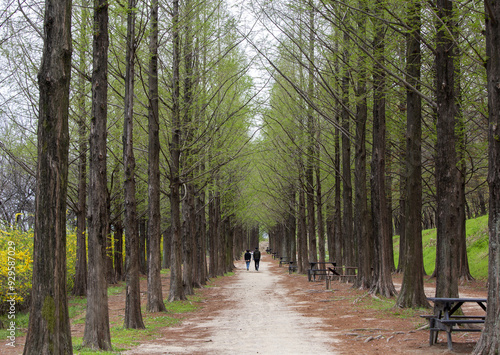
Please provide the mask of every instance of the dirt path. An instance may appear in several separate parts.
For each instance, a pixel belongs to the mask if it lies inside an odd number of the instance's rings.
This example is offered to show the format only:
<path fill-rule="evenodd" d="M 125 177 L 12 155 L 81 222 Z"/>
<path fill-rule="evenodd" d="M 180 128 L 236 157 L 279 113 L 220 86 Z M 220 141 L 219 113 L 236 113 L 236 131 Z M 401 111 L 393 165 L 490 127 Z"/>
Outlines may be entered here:
<path fill-rule="evenodd" d="M 144 344 L 124 354 L 235 354 L 239 353 L 258 354 L 335 354 L 333 343 L 336 341 L 320 329 L 322 324 L 321 320 L 303 316 L 297 310 L 288 296 L 288 290 L 280 284 L 280 278 L 285 277 L 270 270 L 271 262 L 263 260 L 257 273 L 252 266 L 248 272 L 242 262 L 237 262 L 237 268 L 230 284 L 226 284 L 220 295 L 227 307 L 213 315 L 211 319 L 203 319 L 197 323 L 186 322 L 183 327 L 189 328 L 189 332 L 193 335 L 189 342 L 176 343 L 179 339 L 174 339 L 170 342 L 163 338 L 157 344 Z"/>

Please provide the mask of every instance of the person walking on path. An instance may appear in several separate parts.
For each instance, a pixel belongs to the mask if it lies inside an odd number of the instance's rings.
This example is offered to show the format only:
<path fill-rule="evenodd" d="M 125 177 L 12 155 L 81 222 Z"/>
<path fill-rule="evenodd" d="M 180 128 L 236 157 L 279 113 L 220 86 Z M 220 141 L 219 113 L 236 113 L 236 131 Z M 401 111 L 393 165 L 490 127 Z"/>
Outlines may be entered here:
<path fill-rule="evenodd" d="M 259 251 L 258 247 L 256 247 L 254 252 L 253 253 L 253 257 L 255 264 L 255 270 L 257 271 L 259 270 L 259 266 L 261 255 L 260 251 Z"/>
<path fill-rule="evenodd" d="M 246 253 L 244 255 L 244 259 L 246 263 L 247 272 L 249 269 L 249 268 L 251 260 L 251 256 L 252 256 L 250 252 L 250 250 L 246 250 Z"/>

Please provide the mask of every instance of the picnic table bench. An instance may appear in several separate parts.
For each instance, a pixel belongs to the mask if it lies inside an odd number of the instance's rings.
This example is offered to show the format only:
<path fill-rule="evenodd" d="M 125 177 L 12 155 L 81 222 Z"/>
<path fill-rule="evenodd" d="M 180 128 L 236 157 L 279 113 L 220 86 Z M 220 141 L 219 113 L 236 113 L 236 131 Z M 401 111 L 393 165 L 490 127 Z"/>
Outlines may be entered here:
<path fill-rule="evenodd" d="M 337 263 L 333 262 L 320 262 L 314 261 L 316 262 L 309 262 L 310 266 L 308 270 L 308 281 L 316 281 L 316 276 L 326 276 L 330 274 L 331 273 L 336 273 L 335 268 Z"/>
<path fill-rule="evenodd" d="M 289 264 L 288 268 L 289 274 L 291 274 L 295 271 L 296 273 L 297 269 L 297 265 L 295 261 L 289 261 L 288 264 Z"/>
<path fill-rule="evenodd" d="M 330 288 L 331 281 L 335 278 L 339 279 L 343 278 L 354 279 L 352 280 L 353 282 L 355 277 L 356 279 L 356 273 L 357 267 L 341 266 L 337 266 L 335 265 L 333 269 L 329 268 L 328 268 L 330 272 L 327 274 L 325 279 L 326 285 L 326 289 Z M 354 270 L 354 274 L 347 274 L 346 271 L 349 270 Z"/>
<path fill-rule="evenodd" d="M 420 317 L 427 319 L 429 322 L 430 335 L 429 340 L 429 344 L 432 345 L 436 343 L 439 331 L 446 331 L 447 335 L 447 345 L 449 350 L 453 350 L 451 333 L 455 331 L 479 332 L 483 329 L 475 328 L 457 328 L 458 325 L 480 324 L 484 324 L 485 319 L 485 315 L 455 315 L 455 312 L 459 310 L 464 303 L 476 303 L 485 313 L 487 298 L 447 298 L 429 297 L 428 300 L 434 303 L 434 315 L 423 315 Z"/>
<path fill-rule="evenodd" d="M 279 266 L 280 267 L 284 264 L 289 264 L 289 258 L 285 256 L 281 256 L 283 257 L 280 257 Z"/>

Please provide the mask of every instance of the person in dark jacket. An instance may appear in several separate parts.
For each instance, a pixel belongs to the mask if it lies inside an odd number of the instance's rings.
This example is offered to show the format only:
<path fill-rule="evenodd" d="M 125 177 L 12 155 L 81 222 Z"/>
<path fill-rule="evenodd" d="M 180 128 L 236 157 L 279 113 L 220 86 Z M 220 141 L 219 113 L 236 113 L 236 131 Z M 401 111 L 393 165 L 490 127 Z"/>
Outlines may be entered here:
<path fill-rule="evenodd" d="M 251 256 L 250 250 L 246 250 L 246 253 L 244 255 L 244 259 L 246 263 L 246 266 L 248 272 L 249 268 L 251 260 L 252 254 Z"/>
<path fill-rule="evenodd" d="M 259 251 L 258 247 L 256 247 L 254 252 L 253 253 L 253 257 L 255 264 L 255 270 L 257 271 L 259 270 L 259 266 L 261 255 L 260 251 Z"/>

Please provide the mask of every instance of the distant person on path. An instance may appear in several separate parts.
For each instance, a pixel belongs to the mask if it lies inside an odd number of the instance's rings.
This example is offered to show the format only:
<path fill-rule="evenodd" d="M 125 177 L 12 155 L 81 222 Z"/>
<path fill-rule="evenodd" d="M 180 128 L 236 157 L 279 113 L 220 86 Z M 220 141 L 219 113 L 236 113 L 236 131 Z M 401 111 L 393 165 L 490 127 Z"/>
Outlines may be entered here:
<path fill-rule="evenodd" d="M 257 271 L 259 270 L 259 266 L 261 255 L 260 251 L 259 250 L 257 246 L 255 250 L 253 253 L 253 257 L 255 264 L 255 270 Z"/>
<path fill-rule="evenodd" d="M 246 266 L 248 272 L 249 268 L 251 260 L 252 254 L 251 255 L 250 250 L 246 250 L 246 253 L 244 255 L 244 259 L 246 263 Z"/>

